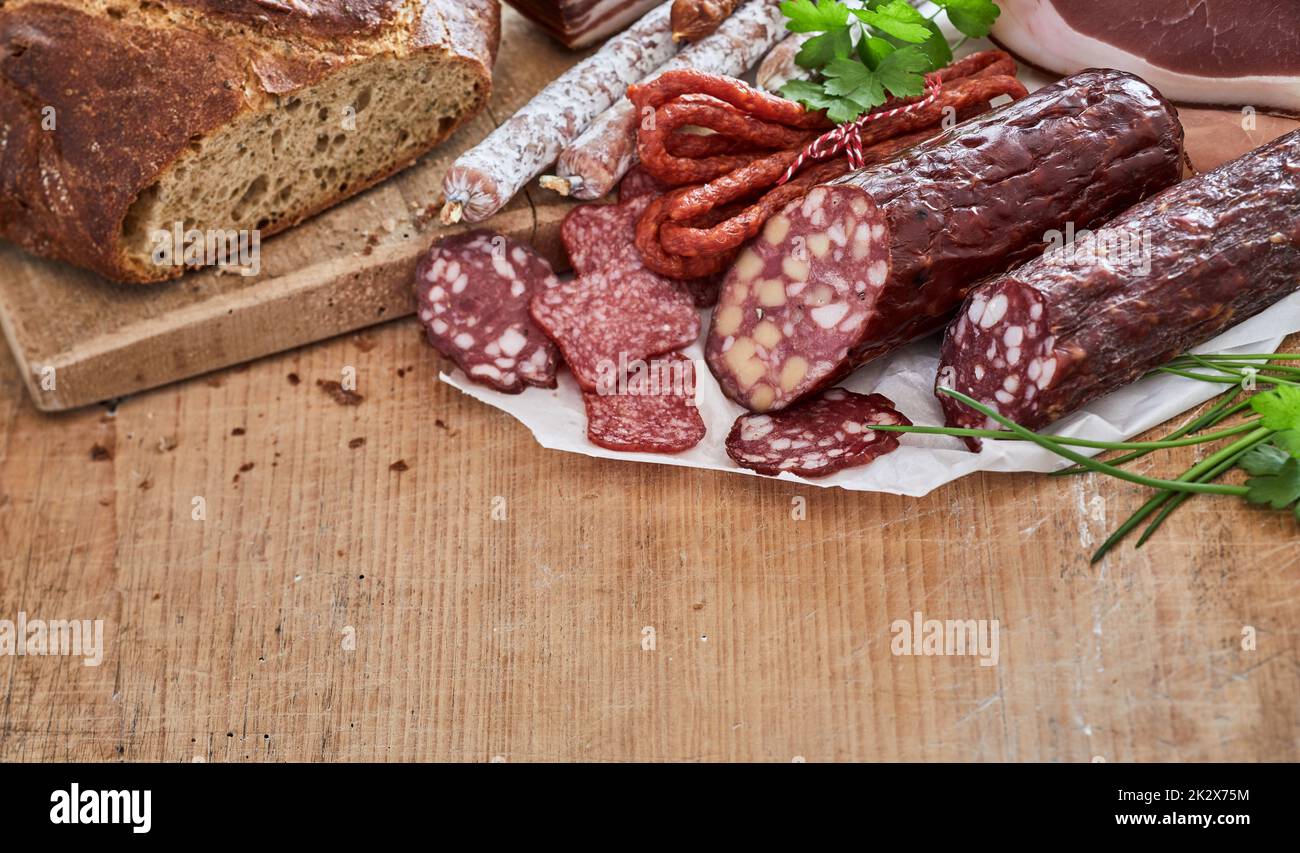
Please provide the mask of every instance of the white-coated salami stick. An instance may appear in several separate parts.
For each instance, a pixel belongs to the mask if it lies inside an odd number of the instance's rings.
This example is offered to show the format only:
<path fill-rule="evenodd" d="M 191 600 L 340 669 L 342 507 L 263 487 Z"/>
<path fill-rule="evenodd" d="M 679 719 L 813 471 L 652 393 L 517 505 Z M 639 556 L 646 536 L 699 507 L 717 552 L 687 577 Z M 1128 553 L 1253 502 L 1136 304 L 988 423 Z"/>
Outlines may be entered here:
<path fill-rule="evenodd" d="M 633 103 L 625 97 L 604 113 L 574 142 L 560 154 L 556 175 L 542 178 L 542 187 L 587 200 L 600 198 L 609 193 L 636 161 L 636 135 L 640 118 Z M 784 33 L 784 18 L 776 0 L 750 0 L 723 23 L 712 35 L 685 49 L 645 79 L 645 84 L 670 70 L 692 69 L 711 74 L 738 76 L 748 70 Z"/>
<path fill-rule="evenodd" d="M 600 50 L 559 77 L 475 147 L 460 156 L 443 178 L 444 205 L 440 217 L 443 224 L 481 221 L 504 207 L 525 184 L 553 162 L 564 147 L 577 138 L 594 119 L 625 93 L 626 88 L 669 60 L 678 50 L 669 30 L 671 2 L 662 3 L 626 31 L 611 38 Z"/>
<path fill-rule="evenodd" d="M 788 36 L 773 48 L 763 60 L 756 73 L 756 85 L 768 93 L 779 94 L 782 86 L 793 80 L 811 79 L 811 72 L 799 66 L 795 60 L 804 43 L 818 33 L 799 33 Z"/>

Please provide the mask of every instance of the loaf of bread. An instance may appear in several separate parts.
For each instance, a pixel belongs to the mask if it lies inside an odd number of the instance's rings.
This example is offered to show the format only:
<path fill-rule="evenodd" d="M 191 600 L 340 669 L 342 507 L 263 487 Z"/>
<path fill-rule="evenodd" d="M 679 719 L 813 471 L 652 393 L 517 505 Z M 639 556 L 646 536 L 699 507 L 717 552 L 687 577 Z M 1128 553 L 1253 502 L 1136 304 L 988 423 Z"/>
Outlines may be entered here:
<path fill-rule="evenodd" d="M 501 24 L 498 0 L 8 0 L 0 5 L 0 236 L 43 256 L 58 258 L 124 282 L 155 282 L 179 275 L 184 267 L 158 260 L 160 232 L 256 231 L 261 238 L 283 230 L 409 165 L 485 106 Z"/>

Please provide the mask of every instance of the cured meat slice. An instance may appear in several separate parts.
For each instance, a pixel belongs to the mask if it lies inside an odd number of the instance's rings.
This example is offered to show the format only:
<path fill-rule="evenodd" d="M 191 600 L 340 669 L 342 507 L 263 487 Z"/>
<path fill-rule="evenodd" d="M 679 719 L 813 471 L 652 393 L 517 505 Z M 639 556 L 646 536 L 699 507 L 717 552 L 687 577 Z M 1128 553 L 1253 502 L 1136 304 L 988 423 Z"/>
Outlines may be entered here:
<path fill-rule="evenodd" d="M 614 450 L 634 452 L 667 453 L 681 452 L 697 445 L 706 433 L 706 427 L 696 407 L 694 393 L 694 363 L 677 352 L 640 363 L 619 374 L 620 381 L 583 394 L 588 421 L 587 434 L 592 443 Z"/>
<path fill-rule="evenodd" d="M 460 221 L 479 222 L 502 208 L 530 180 L 539 174 L 610 105 L 623 96 L 627 87 L 664 63 L 677 49 L 669 33 L 670 3 L 664 3 L 624 32 L 610 39 L 601 49 L 560 76 L 476 146 L 460 156 L 447 171 L 443 180 L 444 205 L 439 217 L 445 225 Z"/>
<path fill-rule="evenodd" d="M 986 115 L 969 120 L 882 163 L 817 188 L 768 222 L 764 234 L 737 258 L 725 280 L 706 345 L 708 363 L 728 397 L 755 411 L 778 410 L 833 383 L 861 364 L 944 326 L 980 279 L 1003 272 L 1044 251 L 1053 230 L 1091 228 L 1134 203 L 1178 181 L 1182 166 L 1182 129 L 1174 109 L 1153 88 L 1125 72 L 1094 70 L 1060 81 Z"/>
<path fill-rule="evenodd" d="M 1001 13 L 993 28 L 992 39 L 1037 66 L 1065 75 L 1091 66 L 1115 68 L 1139 74 L 1168 97 L 1180 103 L 1235 104 L 1300 112 L 1300 15 L 1291 0 L 1260 3 L 1255 0 L 1144 0 L 1140 4 L 1129 0 L 1000 0 Z M 1268 21 L 1261 27 L 1242 26 L 1243 20 Z"/>
<path fill-rule="evenodd" d="M 579 205 L 567 214 L 561 226 L 561 237 L 575 271 L 579 274 L 609 270 L 635 271 L 658 275 L 647 270 L 633 243 L 636 223 L 656 195 L 652 193 L 640 193 L 617 205 L 601 204 Z M 691 297 L 696 307 L 709 307 L 715 304 L 721 281 L 720 276 L 691 279 L 663 279 Z"/>
<path fill-rule="evenodd" d="M 545 186 L 582 199 L 597 199 L 608 193 L 635 162 L 637 155 L 637 130 L 643 117 L 631 99 L 624 97 L 596 119 L 586 131 L 562 152 L 557 163 L 556 177 L 543 180 Z M 722 23 L 717 31 L 683 50 L 643 81 L 643 85 L 670 71 L 693 69 L 703 73 L 736 76 L 744 74 L 784 33 L 784 18 L 778 4 L 767 0 L 751 0 Z"/>
<path fill-rule="evenodd" d="M 659 0 L 505 0 L 512 6 L 547 30 L 552 36 L 569 48 L 587 47 L 622 29 L 648 11 Z"/>
<path fill-rule="evenodd" d="M 726 440 L 726 452 L 739 465 L 767 475 L 777 475 L 786 472 L 806 477 L 826 476 L 846 468 L 863 466 L 899 447 L 898 434 L 870 429 L 872 425 L 911 425 L 910 421 L 895 409 L 891 400 L 879 394 L 863 395 L 840 388 L 834 388 L 785 411 L 772 414 L 746 414 L 737 419 Z"/>
<path fill-rule="evenodd" d="M 666 189 L 639 164 L 630 169 L 619 184 L 618 196 L 620 202 L 626 202 L 643 195 L 662 193 Z"/>
<path fill-rule="evenodd" d="M 671 21 L 673 39 L 680 41 L 694 42 L 713 34 L 727 18 L 744 0 L 674 0 Z"/>
<path fill-rule="evenodd" d="M 529 309 L 534 320 L 557 345 L 582 388 L 595 389 L 602 376 L 615 375 L 620 365 L 679 349 L 697 340 L 700 328 L 699 317 L 688 295 L 669 281 L 647 271 L 615 268 L 584 274 L 536 293 Z"/>
<path fill-rule="evenodd" d="M 1177 185 L 1127 210 L 1105 226 L 976 289 L 945 336 L 936 386 L 955 388 L 1031 430 L 1045 426 L 1253 315 L 1300 288 L 1300 131 L 1295 131 L 1214 170 Z M 997 429 L 981 415 L 945 394 L 938 394 L 950 426 Z"/>
<path fill-rule="evenodd" d="M 843 362 L 869 320 L 869 310 L 890 277 L 890 256 L 886 214 L 863 192 L 835 192 L 826 187 L 816 187 L 800 202 L 768 220 L 761 235 L 742 254 L 724 283 L 708 338 L 706 355 L 726 394 L 756 412 L 782 407 L 805 386 L 808 376 L 829 376 Z M 792 232 L 804 235 L 802 242 L 789 241 Z"/>
<path fill-rule="evenodd" d="M 440 240 L 419 262 L 415 278 L 418 315 L 434 348 L 453 361 L 473 380 L 506 393 L 521 393 L 526 386 L 556 387 L 557 349 L 534 324 L 528 311 L 532 296 L 558 284 L 549 264 L 530 246 L 483 229 Z"/>

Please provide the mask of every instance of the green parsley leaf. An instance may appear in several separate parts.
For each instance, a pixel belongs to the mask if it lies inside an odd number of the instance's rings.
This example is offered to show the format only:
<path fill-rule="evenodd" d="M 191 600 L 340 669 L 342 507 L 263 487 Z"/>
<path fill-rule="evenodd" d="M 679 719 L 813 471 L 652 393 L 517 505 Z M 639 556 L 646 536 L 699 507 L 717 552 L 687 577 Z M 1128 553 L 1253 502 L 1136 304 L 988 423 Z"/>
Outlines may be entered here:
<path fill-rule="evenodd" d="M 788 18 L 787 29 L 795 33 L 814 32 L 829 32 L 834 30 L 847 28 L 850 9 L 838 0 L 818 0 L 815 6 L 812 0 L 787 0 L 780 4 L 780 10 Z"/>
<path fill-rule="evenodd" d="M 783 85 L 780 92 L 783 97 L 799 102 L 813 110 L 825 110 L 832 106 L 838 99 L 827 96 L 821 84 L 803 80 L 792 80 Z"/>
<path fill-rule="evenodd" d="M 1272 441 L 1276 446 L 1292 456 L 1296 458 L 1300 458 L 1300 429 L 1293 429 L 1280 432 L 1273 436 Z"/>
<path fill-rule="evenodd" d="M 930 31 L 925 25 L 925 18 L 913 7 L 904 0 L 893 0 L 874 9 L 855 9 L 851 12 L 860 20 L 877 30 L 905 42 L 914 43 L 922 43 L 930 37 Z"/>
<path fill-rule="evenodd" d="M 1250 478 L 1246 484 L 1249 490 L 1246 498 L 1253 503 L 1270 505 L 1274 509 L 1283 509 L 1300 499 L 1300 459 L 1289 458 L 1284 466 L 1273 476 Z"/>
<path fill-rule="evenodd" d="M 1237 465 L 1250 474 L 1258 477 L 1267 476 L 1275 476 L 1280 473 L 1289 458 L 1286 452 L 1271 444 L 1261 444 L 1246 452 L 1238 461 Z"/>
<path fill-rule="evenodd" d="M 1300 429 L 1300 389 L 1294 386 L 1280 385 L 1270 391 L 1257 394 L 1250 398 L 1251 407 L 1262 416 L 1262 426 L 1281 432 L 1291 430 Z"/>
<path fill-rule="evenodd" d="M 796 56 L 796 64 L 807 69 L 821 69 L 834 59 L 847 57 L 852 51 L 852 35 L 848 28 L 825 33 L 814 37 L 804 42 Z"/>
<path fill-rule="evenodd" d="M 953 60 L 953 55 L 951 47 L 939 26 L 933 20 L 928 20 L 924 23 L 931 32 L 930 38 L 918 45 L 918 49 L 927 56 L 931 64 L 932 69 L 942 68 L 950 64 Z"/>
<path fill-rule="evenodd" d="M 868 69 L 875 70 L 883 59 L 895 50 L 895 46 L 885 39 L 870 36 L 862 39 L 858 45 L 858 54 Z"/>
<path fill-rule="evenodd" d="M 897 50 L 885 57 L 880 63 L 875 72 L 881 84 L 895 97 L 909 97 L 919 95 L 924 91 L 925 83 L 922 73 L 931 69 L 929 60 L 923 52 L 915 47 L 905 47 Z"/>
<path fill-rule="evenodd" d="M 1000 14 L 1000 8 L 991 0 L 935 0 L 936 4 L 944 8 L 948 18 L 955 28 L 968 37 L 983 38 L 989 35 L 992 26 Z"/>

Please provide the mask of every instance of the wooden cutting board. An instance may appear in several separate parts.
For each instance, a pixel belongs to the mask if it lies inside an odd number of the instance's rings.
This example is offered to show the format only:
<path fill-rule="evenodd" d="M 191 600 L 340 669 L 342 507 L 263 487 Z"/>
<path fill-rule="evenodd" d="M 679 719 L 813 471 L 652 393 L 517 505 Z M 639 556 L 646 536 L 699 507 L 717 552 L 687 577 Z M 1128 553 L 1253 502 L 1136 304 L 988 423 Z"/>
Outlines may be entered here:
<path fill-rule="evenodd" d="M 260 275 L 247 277 L 204 270 L 163 285 L 121 286 L 65 264 L 33 258 L 10 244 L 0 243 L 0 324 L 37 407 L 47 411 L 68 409 L 143 390 L 410 314 L 415 309 L 410 289 L 415 263 L 433 238 L 469 227 L 444 228 L 424 212 L 440 193 L 441 177 L 450 163 L 586 53 L 566 51 L 510 9 L 506 9 L 491 101 L 486 111 L 411 169 L 263 244 Z M 503 233 L 531 241 L 554 262 L 562 259 L 557 226 L 573 203 L 533 186 L 485 225 Z M 42 378 L 52 366 L 53 387 L 42 387 Z"/>
<path fill-rule="evenodd" d="M 418 257 L 434 238 L 465 228 L 444 229 L 424 211 L 439 197 L 442 174 L 450 163 L 584 54 L 565 51 L 511 10 L 506 8 L 493 96 L 487 110 L 410 170 L 262 245 L 262 274 L 253 278 L 204 270 L 160 286 L 123 286 L 61 263 L 36 259 L 7 244 L 0 244 L 0 324 L 37 407 L 49 411 L 72 408 L 140 391 L 404 316 L 415 310 L 409 283 Z M 1189 154 L 1195 169 L 1207 170 L 1295 127 L 1297 122 L 1260 115 L 1247 122 L 1238 112 L 1184 109 Z M 558 266 L 564 264 L 557 227 L 573 203 L 532 186 L 485 226 L 531 241 Z"/>

